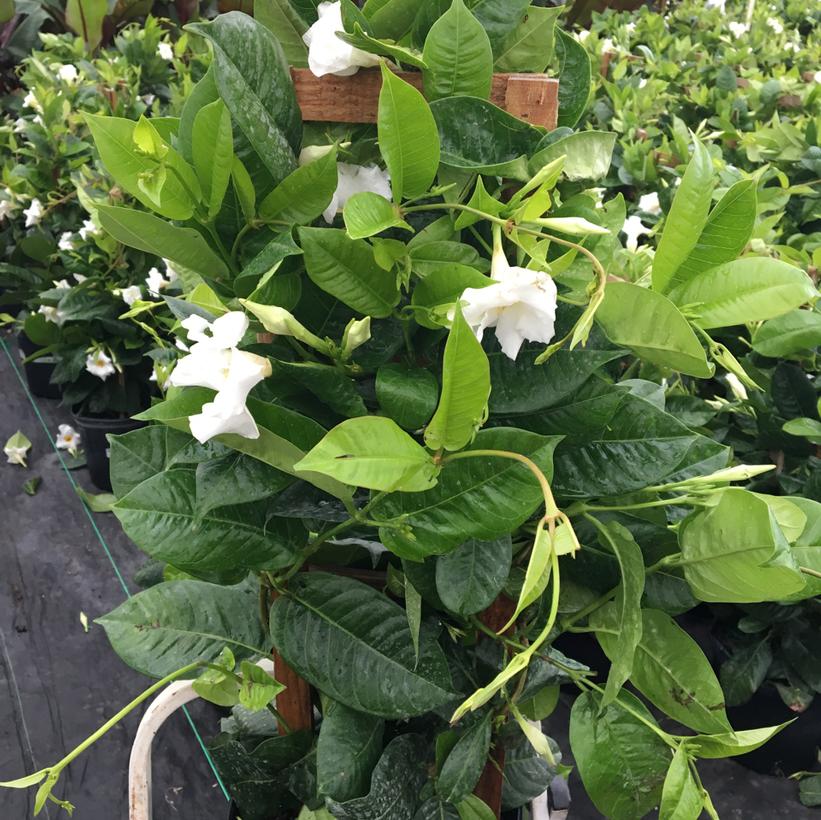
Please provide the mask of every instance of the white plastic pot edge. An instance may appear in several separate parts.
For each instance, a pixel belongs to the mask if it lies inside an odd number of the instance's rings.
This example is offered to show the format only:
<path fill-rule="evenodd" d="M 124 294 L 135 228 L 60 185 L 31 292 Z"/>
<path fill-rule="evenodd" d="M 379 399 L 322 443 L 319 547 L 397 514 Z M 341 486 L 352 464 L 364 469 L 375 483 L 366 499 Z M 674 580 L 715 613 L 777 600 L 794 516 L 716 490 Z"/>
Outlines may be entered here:
<path fill-rule="evenodd" d="M 186 704 L 199 698 L 193 688 L 193 681 L 185 680 L 169 684 L 151 703 L 140 722 L 132 747 L 129 763 L 129 820 L 152 820 L 152 746 L 154 738 L 165 721 L 177 710 Z M 531 820 L 550 820 L 547 792 L 531 801 Z M 273 676 L 273 662 L 269 659 L 262 659 L 256 664 Z"/>

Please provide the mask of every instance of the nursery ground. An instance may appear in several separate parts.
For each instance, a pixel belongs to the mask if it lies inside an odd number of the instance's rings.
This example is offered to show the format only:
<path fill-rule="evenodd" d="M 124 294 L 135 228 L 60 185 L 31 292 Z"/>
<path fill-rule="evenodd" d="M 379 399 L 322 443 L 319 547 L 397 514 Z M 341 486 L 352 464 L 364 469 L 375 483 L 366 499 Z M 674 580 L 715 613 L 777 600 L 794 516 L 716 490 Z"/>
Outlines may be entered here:
<path fill-rule="evenodd" d="M 70 422 L 69 412 L 54 401 L 36 400 L 48 431 L 47 436 L 4 351 L 0 348 L 0 391 L 5 403 L 0 419 L 0 442 L 20 428 L 32 442 L 28 469 L 3 463 L 0 467 L 0 750 L 0 780 L 13 779 L 57 761 L 151 682 L 125 666 L 112 651 L 102 629 L 93 620 L 120 604 L 127 596 L 113 568 L 115 562 L 129 591 L 134 592 L 133 574 L 145 560 L 109 514 L 92 516 L 112 554 L 109 560 L 84 508 L 49 441 L 59 423 Z M 169 720 L 154 743 L 154 816 L 159 820 L 223 820 L 227 815 L 227 804 L 192 728 L 181 711 Z M 75 804 L 77 820 L 124 820 L 127 816 L 127 775 L 129 750 L 142 707 L 67 768 L 56 793 Z M 21 820 L 32 816 L 33 791 L 0 790 L 0 819 Z M 191 716 L 206 736 L 215 733 L 218 721 L 213 711 L 195 707 Z M 22 484 L 34 475 L 43 479 L 35 496 L 26 495 Z M 93 492 L 85 468 L 71 472 L 76 482 Z M 52 804 L 39 816 L 53 818 L 65 815 Z M 10 353 L 17 355 L 16 343 L 5 337 Z M 88 618 L 88 632 L 81 621 L 81 612 Z"/>

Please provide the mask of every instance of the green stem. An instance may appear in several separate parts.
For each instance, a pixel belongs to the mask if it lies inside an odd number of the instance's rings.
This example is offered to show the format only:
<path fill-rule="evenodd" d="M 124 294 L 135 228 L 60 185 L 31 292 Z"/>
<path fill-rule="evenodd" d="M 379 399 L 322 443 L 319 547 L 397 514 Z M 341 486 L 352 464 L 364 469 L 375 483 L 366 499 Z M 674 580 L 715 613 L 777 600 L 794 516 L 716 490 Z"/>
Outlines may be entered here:
<path fill-rule="evenodd" d="M 634 504 L 609 506 L 591 505 L 580 503 L 572 505 L 567 511 L 567 515 L 571 517 L 582 515 L 586 516 L 588 512 L 600 512 L 623 511 L 644 509 L 690 503 L 698 501 L 691 496 L 686 495 L 670 499 L 661 499 L 645 502 L 639 502 Z"/>
<path fill-rule="evenodd" d="M 253 227 L 250 223 L 246 223 L 239 231 L 234 241 L 230 252 L 231 258 L 238 269 L 238 264 L 237 255 L 240 242 L 248 232 Z"/>
<path fill-rule="evenodd" d="M 217 247 L 221 255 L 234 276 L 238 275 L 238 271 L 232 255 L 225 246 L 216 229 L 212 223 L 202 223 Z"/>

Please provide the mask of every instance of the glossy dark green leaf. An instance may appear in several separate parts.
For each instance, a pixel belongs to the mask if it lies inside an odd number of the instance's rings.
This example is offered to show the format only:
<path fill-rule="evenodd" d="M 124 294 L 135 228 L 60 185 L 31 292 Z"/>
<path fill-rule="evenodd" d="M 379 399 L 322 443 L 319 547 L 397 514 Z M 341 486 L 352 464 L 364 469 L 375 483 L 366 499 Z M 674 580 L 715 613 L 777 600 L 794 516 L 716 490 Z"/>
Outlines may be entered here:
<path fill-rule="evenodd" d="M 799 366 L 789 362 L 779 362 L 772 374 L 770 392 L 774 403 L 780 415 L 788 419 L 805 418 L 812 420 L 817 418 L 817 401 L 815 388 L 808 378 L 808 374 Z"/>
<path fill-rule="evenodd" d="M 294 9 L 289 0 L 255 0 L 253 7 L 254 17 L 274 34 L 281 45 L 285 56 L 290 65 L 296 67 L 308 67 L 307 48 L 302 38 L 308 27 L 306 23 Z"/>
<path fill-rule="evenodd" d="M 308 277 L 319 287 L 356 311 L 377 318 L 388 316 L 399 301 L 399 293 L 394 275 L 383 270 L 375 261 L 372 248 L 363 240 L 351 240 L 343 230 L 320 228 L 301 228 L 298 233 L 303 250 Z"/>
<path fill-rule="evenodd" d="M 480 777 L 489 753 L 490 747 L 492 723 L 492 714 L 488 713 L 464 732 L 448 755 L 440 771 L 436 786 L 438 793 L 448 802 L 457 804 L 467 797 L 474 789 Z"/>
<path fill-rule="evenodd" d="M 382 411 L 406 430 L 418 430 L 428 422 L 436 408 L 439 388 L 435 377 L 431 371 L 417 368 L 409 368 L 399 363 L 390 363 L 378 368 L 376 379 L 376 394 Z"/>
<path fill-rule="evenodd" d="M 380 529 L 380 539 L 394 554 L 418 561 L 428 555 L 447 553 L 470 538 L 491 540 L 510 533 L 523 523 L 540 505 L 543 499 L 539 485 L 525 465 L 503 458 L 460 459 L 448 465 L 440 473 L 438 486 L 423 493 L 388 495 L 376 504 L 372 512 L 377 518 L 388 519 L 404 515 L 414 537 L 409 537 L 399 530 L 386 527 Z M 548 477 L 552 476 L 552 456 L 558 440 L 512 428 L 497 428 L 480 432 L 469 449 L 494 449 L 511 450 L 526 455 L 536 462 Z"/>
<path fill-rule="evenodd" d="M 344 417 L 352 418 L 367 415 L 367 409 L 361 396 L 356 388 L 355 382 L 343 372 L 335 367 L 314 362 L 277 362 L 276 367 L 277 372 L 294 380 L 312 393 L 336 413 Z"/>
<path fill-rule="evenodd" d="M 427 67 L 423 72 L 425 94 L 429 101 L 459 94 L 487 98 L 490 92 L 493 69 L 493 54 L 489 38 L 482 25 L 471 13 L 462 0 L 453 0 L 451 8 L 434 23 L 426 38 L 423 55 Z"/>
<path fill-rule="evenodd" d="M 573 128 L 586 110 L 591 88 L 591 60 L 583 45 L 559 28 L 556 28 L 555 57 L 556 73 L 559 79 L 559 108 L 557 126 Z"/>
<path fill-rule="evenodd" d="M 802 778 L 799 783 L 799 798 L 803 806 L 814 807 L 821 806 L 821 775 L 813 775 Z"/>
<path fill-rule="evenodd" d="M 723 692 L 717 678 L 705 656 L 694 640 L 665 613 L 655 610 L 642 610 L 643 624 L 641 638 L 636 650 L 630 682 L 655 705 L 673 718 L 698 731 L 709 732 L 725 732 L 731 729 L 726 714 Z M 614 661 L 619 647 L 617 627 L 612 619 L 610 625 L 601 627 L 596 635 L 607 656 Z"/>
<path fill-rule="evenodd" d="M 341 802 L 364 796 L 369 790 L 371 774 L 381 755 L 383 746 L 384 721 L 380 718 L 357 712 L 335 701 L 329 701 L 325 708 L 317 742 L 317 791 L 320 796 L 326 796 Z"/>
<path fill-rule="evenodd" d="M 259 619 L 256 590 L 249 584 L 228 587 L 186 580 L 165 582 L 138 593 L 111 612 L 96 620 L 104 628 L 114 650 L 126 664 L 144 674 L 159 678 L 198 660 L 210 661 L 218 657 L 224 648 L 229 647 L 237 659 L 267 654 L 266 640 Z"/>
<path fill-rule="evenodd" d="M 636 820 L 658 805 L 670 757 L 669 747 L 655 732 L 623 708 L 613 703 L 602 711 L 600 698 L 594 691 L 579 695 L 573 705 L 570 722 L 570 743 L 585 789 L 599 811 L 612 820 Z M 652 716 L 635 697 L 623 691 L 618 699 L 639 713 L 650 723 L 654 723 Z"/>
<path fill-rule="evenodd" d="M 739 705 L 748 701 L 759 688 L 764 681 L 773 659 L 773 655 L 769 640 L 765 639 L 735 651 L 721 666 L 719 676 L 727 704 L 731 706 Z"/>
<path fill-rule="evenodd" d="M 199 515 L 196 505 L 196 483 L 194 470 L 177 468 L 156 475 L 143 482 L 115 505 L 114 511 L 126 533 L 137 545 L 151 556 L 192 574 L 227 573 L 238 580 L 251 568 L 277 569 L 289 565 L 308 535 L 303 529 L 285 520 L 270 522 L 266 505 L 256 503 L 221 507 L 203 516 Z"/>
<path fill-rule="evenodd" d="M 375 37 L 397 41 L 401 40 L 412 29 L 419 7 L 419 0 L 367 0 L 363 7 L 363 12 L 370 26 Z"/>
<path fill-rule="evenodd" d="M 461 96 L 433 102 L 431 108 L 438 127 L 441 146 L 441 163 L 455 169 L 528 180 L 527 159 L 541 138 L 541 132 L 523 121 L 514 117 L 486 100 L 475 97 Z"/>
<path fill-rule="evenodd" d="M 419 808 L 414 816 L 413 820 L 460 820 L 460 815 L 456 807 L 444 802 L 437 797 L 431 797 L 424 802 Z"/>
<path fill-rule="evenodd" d="M 296 166 L 295 152 L 301 144 L 301 115 L 291 80 L 288 65 L 277 38 L 259 22 L 240 12 L 228 12 L 209 22 L 189 24 L 186 28 L 201 35 L 211 42 L 214 48 L 215 78 L 221 97 L 230 110 L 233 122 L 242 131 L 275 182 L 283 180 Z"/>
<path fill-rule="evenodd" d="M 468 0 L 468 5 L 474 15 L 488 34 L 495 56 L 499 54 L 508 35 L 517 29 L 525 17 L 531 0 Z"/>
<path fill-rule="evenodd" d="M 418 662 L 404 610 L 378 591 L 352 579 L 320 573 L 309 573 L 292 579 L 287 594 L 277 599 L 271 610 L 271 634 L 276 649 L 298 673 L 326 695 L 354 709 L 389 719 L 397 719 L 425 713 L 454 699 L 447 664 L 434 635 L 422 629 Z"/>
<path fill-rule="evenodd" d="M 821 692 L 821 637 L 815 628 L 805 624 L 800 627 L 790 629 L 783 637 L 781 643 L 781 651 L 789 667 L 797 672 L 803 682 L 817 693 Z"/>
<path fill-rule="evenodd" d="M 517 809 L 525 805 L 546 791 L 556 772 L 520 733 L 512 738 L 505 737 L 505 764 L 503 776 L 502 801 L 503 810 Z M 555 743 L 548 738 L 556 762 L 561 761 L 561 756 Z"/>
<path fill-rule="evenodd" d="M 486 609 L 496 598 L 504 586 L 510 570 L 512 555 L 511 540 L 508 535 L 491 541 L 468 540 L 451 552 L 436 557 L 436 590 L 447 609 L 465 617 Z"/>

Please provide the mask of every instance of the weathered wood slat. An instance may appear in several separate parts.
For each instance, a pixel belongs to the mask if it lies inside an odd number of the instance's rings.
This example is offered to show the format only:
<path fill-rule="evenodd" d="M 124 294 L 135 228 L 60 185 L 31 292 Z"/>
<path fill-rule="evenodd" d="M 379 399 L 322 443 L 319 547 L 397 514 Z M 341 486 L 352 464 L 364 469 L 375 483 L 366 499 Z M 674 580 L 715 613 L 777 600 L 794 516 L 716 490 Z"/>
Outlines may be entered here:
<path fill-rule="evenodd" d="M 319 78 L 306 69 L 291 69 L 292 77 L 304 120 L 325 122 L 372 123 L 377 122 L 378 98 L 381 87 L 381 72 L 377 69 L 364 69 L 351 76 L 341 77 L 329 75 Z M 490 101 L 519 118 L 552 131 L 557 125 L 559 81 L 542 74 L 494 74 Z M 422 75 L 418 72 L 398 72 L 398 76 L 420 90 L 422 89 Z"/>

